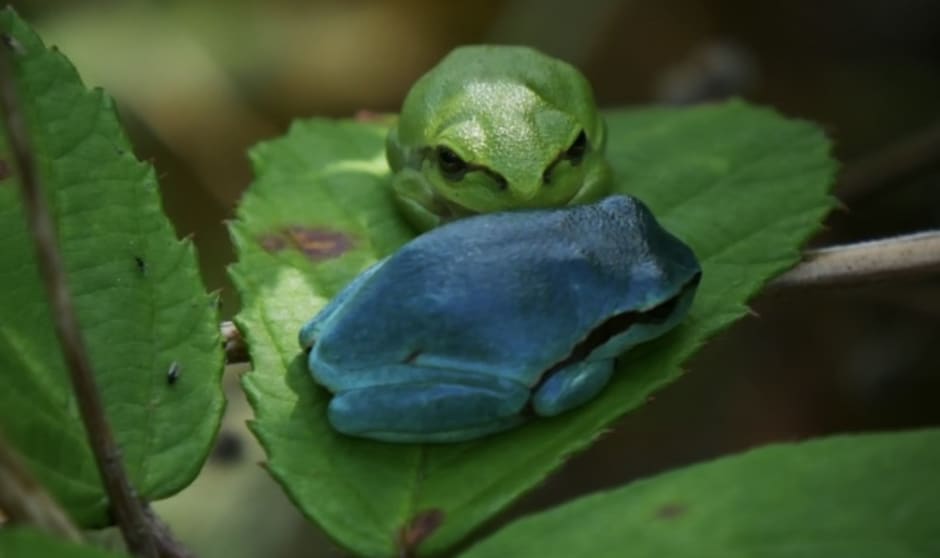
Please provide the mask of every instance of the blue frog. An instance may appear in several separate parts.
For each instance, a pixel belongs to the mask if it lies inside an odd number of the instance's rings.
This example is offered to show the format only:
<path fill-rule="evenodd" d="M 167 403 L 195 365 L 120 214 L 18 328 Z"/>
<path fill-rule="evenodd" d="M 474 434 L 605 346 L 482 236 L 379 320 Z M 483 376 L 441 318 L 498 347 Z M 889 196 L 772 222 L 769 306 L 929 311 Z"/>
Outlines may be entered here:
<path fill-rule="evenodd" d="M 677 326 L 689 310 L 702 273 L 692 249 L 661 227 L 648 208 L 634 197 L 615 195 L 589 205 L 483 214 L 451 222 L 416 238 L 360 274 L 300 330 L 300 344 L 309 351 L 308 364 L 314 379 L 333 394 L 327 418 L 335 429 L 345 434 L 393 442 L 458 442 L 491 434 L 519 425 L 531 416 L 553 416 L 588 402 L 602 390 L 613 374 L 617 357 L 636 345 L 660 336 Z"/>

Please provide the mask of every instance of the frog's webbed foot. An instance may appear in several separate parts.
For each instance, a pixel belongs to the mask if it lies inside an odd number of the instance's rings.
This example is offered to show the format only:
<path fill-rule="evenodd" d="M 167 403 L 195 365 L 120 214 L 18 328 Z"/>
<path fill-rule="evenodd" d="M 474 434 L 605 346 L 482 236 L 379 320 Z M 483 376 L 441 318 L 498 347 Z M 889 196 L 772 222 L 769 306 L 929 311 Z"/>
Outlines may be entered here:
<path fill-rule="evenodd" d="M 336 430 L 346 434 L 393 442 L 455 442 L 468 440 L 511 428 L 524 420 L 522 413 L 529 397 L 529 390 L 519 383 L 490 377 L 485 384 L 461 383 L 451 381 L 371 386 L 340 392 L 333 397 L 328 408 L 328 419 Z"/>
<path fill-rule="evenodd" d="M 603 360 L 577 362 L 551 372 L 537 387 L 532 396 L 531 406 L 537 415 L 544 416 L 554 416 L 578 406 L 594 398 L 607 384 L 614 370 L 614 359 L 605 359 Z"/>

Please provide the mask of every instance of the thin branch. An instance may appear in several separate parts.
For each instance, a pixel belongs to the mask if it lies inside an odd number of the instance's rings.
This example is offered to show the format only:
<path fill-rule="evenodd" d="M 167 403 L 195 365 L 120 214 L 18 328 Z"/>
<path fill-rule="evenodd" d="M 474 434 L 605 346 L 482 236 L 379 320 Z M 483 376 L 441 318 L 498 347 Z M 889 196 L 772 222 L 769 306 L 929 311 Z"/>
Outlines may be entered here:
<path fill-rule="evenodd" d="M 915 234 L 807 251 L 803 262 L 770 283 L 767 290 L 777 290 L 798 287 L 839 287 L 856 286 L 879 281 L 907 278 L 940 272 L 940 231 L 929 231 Z"/>
<path fill-rule="evenodd" d="M 765 291 L 772 293 L 795 288 L 824 287 L 850 287 L 876 282 L 916 277 L 935 273 L 940 274 L 940 231 L 930 231 L 915 234 L 805 251 L 803 262 L 769 283 Z M 229 364 L 248 362 L 248 349 L 243 338 L 233 322 L 221 322 L 220 327 L 225 349 L 226 359 Z"/>
<path fill-rule="evenodd" d="M 75 542 L 82 542 L 81 532 L 72 522 L 68 515 L 33 476 L 24 463 L 22 458 L 9 444 L 4 436 L 0 433 L 0 507 L 13 522 L 32 525 L 44 532 Z"/>
<path fill-rule="evenodd" d="M 97 465 L 117 522 L 129 549 L 135 555 L 150 558 L 158 557 L 156 545 L 148 528 L 143 506 L 132 488 L 122 465 L 122 459 L 106 416 L 65 279 L 65 272 L 58 248 L 56 234 L 42 189 L 35 158 L 31 149 L 27 128 L 19 103 L 13 59 L 17 44 L 12 37 L 3 34 L 0 46 L 0 111 L 3 115 L 10 149 L 18 171 L 28 225 L 36 244 L 36 253 L 41 275 L 50 300 L 51 314 L 67 366 L 80 412 Z"/>
<path fill-rule="evenodd" d="M 247 347 L 243 337 L 235 324 L 230 321 L 225 321 L 220 324 L 220 328 L 226 360 L 228 364 L 240 363 L 249 361 L 249 356 Z"/>
<path fill-rule="evenodd" d="M 911 177 L 935 167 L 940 168 L 940 119 L 919 132 L 887 146 L 867 157 L 847 164 L 840 178 L 836 193 L 840 200 L 846 203 L 854 202 L 871 194 L 880 188 L 902 179 Z"/>
<path fill-rule="evenodd" d="M 148 505 L 145 510 L 145 513 L 149 527 L 150 532 L 153 534 L 160 558 L 194 558 L 194 555 L 185 547 L 175 539 L 167 525 L 156 515 L 152 508 Z"/>

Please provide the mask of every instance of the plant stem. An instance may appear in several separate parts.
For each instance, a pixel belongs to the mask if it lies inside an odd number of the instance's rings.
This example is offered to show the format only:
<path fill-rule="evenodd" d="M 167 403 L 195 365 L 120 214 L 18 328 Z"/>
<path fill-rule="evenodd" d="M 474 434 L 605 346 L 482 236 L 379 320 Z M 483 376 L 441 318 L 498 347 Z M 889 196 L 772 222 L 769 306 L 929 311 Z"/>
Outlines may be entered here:
<path fill-rule="evenodd" d="M 928 231 L 915 234 L 811 250 L 805 253 L 803 262 L 774 280 L 768 286 L 769 291 L 799 287 L 839 287 L 856 286 L 879 281 L 913 277 L 940 271 L 940 231 Z"/>
<path fill-rule="evenodd" d="M 34 477 L 25 465 L 22 458 L 10 445 L 2 434 L 0 434 L 0 507 L 13 522 L 32 525 L 44 532 L 75 542 L 82 542 L 82 535 L 67 514 Z"/>
<path fill-rule="evenodd" d="M 231 364 L 249 361 L 248 351 L 243 337 L 235 324 L 230 321 L 225 321 L 220 324 L 221 333 L 227 363 Z"/>
<path fill-rule="evenodd" d="M 843 171 L 836 189 L 836 194 L 843 203 L 852 203 L 871 195 L 880 188 L 898 183 L 897 182 L 940 167 L 940 120 L 932 123 L 917 133 L 891 144 L 856 162 L 850 162 Z"/>
<path fill-rule="evenodd" d="M 920 233 L 858 243 L 828 247 L 806 251 L 802 262 L 768 284 L 766 291 L 771 293 L 796 288 L 825 287 L 848 287 L 883 281 L 915 277 L 940 271 L 940 231 L 928 231 Z M 225 349 L 226 359 L 229 364 L 248 361 L 248 350 L 243 338 L 235 325 L 231 321 L 221 322 L 220 327 Z"/>
<path fill-rule="evenodd" d="M 56 234 L 43 192 L 35 158 L 31 148 L 25 120 L 20 108 L 13 61 L 15 41 L 12 37 L 3 34 L 0 46 L 0 111 L 3 115 L 10 149 L 17 168 L 28 226 L 34 238 L 39 269 L 50 301 L 51 314 L 92 451 L 115 517 L 129 550 L 136 556 L 154 558 L 158 556 L 156 545 L 149 529 L 142 504 L 132 488 L 122 465 L 122 459 L 106 416 L 66 282 L 64 266 L 58 249 Z"/>
<path fill-rule="evenodd" d="M 148 527 L 154 538 L 160 558 L 194 558 L 194 556 L 189 550 L 176 540 L 166 524 L 161 521 L 150 506 L 146 506 L 144 511 L 148 523 Z"/>

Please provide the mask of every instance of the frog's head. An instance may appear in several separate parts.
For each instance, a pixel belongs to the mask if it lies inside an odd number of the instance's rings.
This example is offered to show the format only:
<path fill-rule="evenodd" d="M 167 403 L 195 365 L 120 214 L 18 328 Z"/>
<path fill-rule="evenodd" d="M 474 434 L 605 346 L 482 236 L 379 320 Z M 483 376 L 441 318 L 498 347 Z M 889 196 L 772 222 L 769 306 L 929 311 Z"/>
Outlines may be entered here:
<path fill-rule="evenodd" d="M 458 215 L 513 209 L 562 206 L 582 199 L 585 189 L 596 189 L 599 181 L 606 183 L 610 174 L 604 156 L 606 133 L 604 123 L 596 108 L 588 82 L 574 67 L 524 47 L 464 47 L 453 52 L 416 84 L 405 100 L 398 126 L 389 136 L 389 160 L 394 171 L 408 168 L 417 173 L 438 206 L 426 209 Z"/>

